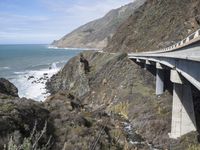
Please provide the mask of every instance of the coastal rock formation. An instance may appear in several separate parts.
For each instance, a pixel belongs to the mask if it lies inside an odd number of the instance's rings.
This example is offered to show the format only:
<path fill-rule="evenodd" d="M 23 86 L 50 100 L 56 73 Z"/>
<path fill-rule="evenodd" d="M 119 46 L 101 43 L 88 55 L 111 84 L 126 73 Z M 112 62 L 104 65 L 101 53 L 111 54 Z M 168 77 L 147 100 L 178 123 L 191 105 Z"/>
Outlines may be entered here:
<path fill-rule="evenodd" d="M 90 91 L 90 88 L 88 84 L 88 80 L 85 74 L 84 65 L 80 62 L 80 58 L 79 57 L 75 57 L 71 59 L 70 60 L 67 64 L 66 64 L 64 68 L 55 75 L 53 76 L 49 82 L 47 82 L 47 88 L 51 94 L 55 94 L 60 90 L 64 90 L 69 91 L 73 94 L 77 96 L 81 96 Z"/>
<path fill-rule="evenodd" d="M 101 49 L 105 47 L 112 36 L 121 23 L 127 19 L 135 10 L 136 9 L 142 5 L 146 0 L 138 0 L 134 2 L 117 9 L 113 10 L 112 10 L 102 18 L 96 20 L 88 23 L 82 26 L 68 34 L 59 40 L 53 42 L 52 45 L 54 46 L 64 48 L 62 47 L 77 48 L 96 48 Z"/>
<path fill-rule="evenodd" d="M 105 49 L 105 51 L 113 52 L 117 52 L 121 51 L 125 52 L 135 52 L 155 50 L 169 46 L 181 40 L 196 30 L 200 27 L 199 17 L 200 13 L 200 0 L 190 0 L 192 1 L 184 0 L 163 0 L 165 1 L 159 0 L 147 0 L 144 5 L 139 8 L 124 22 L 122 24 L 117 30 L 115 34 Z"/>
<path fill-rule="evenodd" d="M 10 95 L 8 96 L 18 97 L 18 90 L 15 85 L 14 85 L 10 82 L 7 80 L 3 78 L 0 78 L 0 94 L 1 98 L 4 94 L 4 96 L 7 95 L 7 96 Z"/>

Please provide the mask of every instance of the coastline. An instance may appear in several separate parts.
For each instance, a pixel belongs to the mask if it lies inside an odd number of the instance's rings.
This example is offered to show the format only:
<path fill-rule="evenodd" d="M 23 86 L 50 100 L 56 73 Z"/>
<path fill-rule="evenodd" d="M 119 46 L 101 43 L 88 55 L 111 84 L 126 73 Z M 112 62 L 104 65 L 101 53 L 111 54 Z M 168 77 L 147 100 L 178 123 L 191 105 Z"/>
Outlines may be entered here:
<path fill-rule="evenodd" d="M 30 45 L 26 44 L 16 45 L 0 45 L 0 77 L 8 79 L 16 85 L 19 91 L 19 96 L 37 100 L 38 101 L 44 101 L 48 94 L 45 88 L 46 81 L 60 70 L 66 64 L 68 60 L 82 52 L 84 50 L 80 49 L 76 50 L 64 49 L 57 50 L 53 49 L 49 49 L 47 44 L 42 45 L 40 44 L 33 45 L 35 44 Z"/>
<path fill-rule="evenodd" d="M 72 50 L 78 50 L 89 51 L 87 50 L 91 51 L 89 50 L 94 51 L 100 51 L 103 49 L 91 48 L 75 48 L 65 47 L 63 48 L 51 45 L 47 45 L 47 48 L 50 49 L 59 49 Z"/>

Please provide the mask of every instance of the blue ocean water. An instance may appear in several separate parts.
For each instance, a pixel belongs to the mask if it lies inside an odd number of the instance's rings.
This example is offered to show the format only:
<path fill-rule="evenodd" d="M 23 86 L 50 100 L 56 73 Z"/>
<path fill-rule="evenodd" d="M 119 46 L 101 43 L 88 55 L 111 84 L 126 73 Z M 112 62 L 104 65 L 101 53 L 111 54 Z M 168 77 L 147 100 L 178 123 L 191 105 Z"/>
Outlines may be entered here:
<path fill-rule="evenodd" d="M 60 49 L 48 48 L 48 45 L 0 45 L 0 77 L 9 76 L 13 73 L 16 72 L 20 72 L 25 70 L 40 69 L 45 68 L 53 63 L 58 63 L 58 65 L 62 65 L 67 62 L 70 58 L 76 55 L 82 51 L 80 50 Z"/>
<path fill-rule="evenodd" d="M 24 97 L 31 98 L 37 100 L 43 100 L 47 95 L 46 91 L 45 86 L 46 81 L 54 74 L 60 70 L 68 60 L 74 56 L 79 54 L 83 50 L 67 49 L 61 49 L 49 48 L 48 45 L 0 45 L 0 76 L 8 79 L 16 85 L 19 90 L 20 97 Z"/>

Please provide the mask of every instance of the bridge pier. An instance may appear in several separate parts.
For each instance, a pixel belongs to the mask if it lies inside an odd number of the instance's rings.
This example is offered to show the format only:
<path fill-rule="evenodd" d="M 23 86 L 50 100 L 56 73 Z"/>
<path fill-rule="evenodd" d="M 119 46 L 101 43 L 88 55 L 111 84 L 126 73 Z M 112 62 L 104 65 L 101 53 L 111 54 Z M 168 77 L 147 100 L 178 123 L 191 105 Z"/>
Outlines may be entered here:
<path fill-rule="evenodd" d="M 172 133 L 169 133 L 170 138 L 174 138 L 175 139 L 179 137 L 192 131 L 196 131 L 196 123 L 194 111 L 193 100 L 191 87 L 190 83 L 189 83 L 183 79 L 182 78 L 176 70 L 171 70 L 171 76 L 170 78 L 173 83 L 174 83 L 173 88 L 173 98 L 172 113 L 171 132 Z"/>
<path fill-rule="evenodd" d="M 156 74 L 156 95 L 160 95 L 164 93 L 164 71 L 162 66 L 158 63 L 156 63 L 156 69 L 157 67 Z"/>

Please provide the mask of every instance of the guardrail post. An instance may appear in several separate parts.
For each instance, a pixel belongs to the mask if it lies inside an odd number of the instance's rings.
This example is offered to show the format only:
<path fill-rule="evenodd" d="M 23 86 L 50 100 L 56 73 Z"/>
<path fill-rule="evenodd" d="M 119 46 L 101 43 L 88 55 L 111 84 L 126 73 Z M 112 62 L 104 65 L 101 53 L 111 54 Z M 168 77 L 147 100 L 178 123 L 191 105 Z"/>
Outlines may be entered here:
<path fill-rule="evenodd" d="M 180 47 L 181 46 L 184 44 L 183 39 L 180 43 Z"/>
<path fill-rule="evenodd" d="M 170 138 L 176 139 L 177 138 L 192 131 L 196 131 L 196 124 L 194 111 L 193 100 L 192 95 L 191 86 L 189 82 L 182 78 L 176 70 L 171 70 L 171 73 L 170 80 L 174 83 L 173 88 L 173 98 L 172 113 L 171 132 L 172 133 L 169 133 Z"/>
<path fill-rule="evenodd" d="M 164 72 L 163 68 L 160 63 L 156 63 L 156 69 L 157 67 L 156 74 L 156 95 L 160 95 L 163 94 L 164 90 Z"/>
<path fill-rule="evenodd" d="M 141 61 L 141 60 L 137 58 L 136 61 L 136 62 L 140 63 Z"/>
<path fill-rule="evenodd" d="M 144 69 L 144 70 L 148 70 L 149 66 L 150 65 L 151 65 L 150 61 L 149 60 L 145 60 Z"/>
<path fill-rule="evenodd" d="M 194 37 L 194 39 L 198 37 L 199 35 L 198 31 L 196 31 Z"/>
<path fill-rule="evenodd" d="M 186 39 L 186 42 L 185 43 L 189 42 L 190 40 L 188 36 Z"/>

